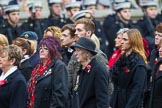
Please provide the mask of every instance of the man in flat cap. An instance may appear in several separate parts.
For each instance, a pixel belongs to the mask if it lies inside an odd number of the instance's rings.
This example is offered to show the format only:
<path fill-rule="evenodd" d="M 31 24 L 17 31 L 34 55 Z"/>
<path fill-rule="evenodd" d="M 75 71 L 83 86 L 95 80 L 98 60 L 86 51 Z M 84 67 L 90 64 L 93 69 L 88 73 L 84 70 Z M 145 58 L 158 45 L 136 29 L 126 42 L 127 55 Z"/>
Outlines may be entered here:
<path fill-rule="evenodd" d="M 32 31 L 37 33 L 38 37 L 38 42 L 41 40 L 45 29 L 49 26 L 49 20 L 48 22 L 47 18 L 42 18 L 42 10 L 43 6 L 42 5 L 42 1 L 35 1 L 33 2 L 32 2 L 28 5 L 29 9 L 30 16 L 21 26 L 22 31 L 21 33 L 25 32 L 26 31 Z"/>
<path fill-rule="evenodd" d="M 113 3 L 115 7 L 115 12 L 117 13 L 110 15 L 108 15 L 105 19 L 103 25 L 104 31 L 106 35 L 106 37 L 109 43 L 108 48 L 108 59 L 109 59 L 113 52 L 115 48 L 115 44 L 114 40 L 116 37 L 116 35 L 117 31 L 121 29 L 122 28 L 134 28 L 135 26 L 135 25 L 131 19 L 131 13 L 130 6 L 131 8 L 131 3 L 126 1 L 127 0 L 115 0 L 115 2 Z"/>

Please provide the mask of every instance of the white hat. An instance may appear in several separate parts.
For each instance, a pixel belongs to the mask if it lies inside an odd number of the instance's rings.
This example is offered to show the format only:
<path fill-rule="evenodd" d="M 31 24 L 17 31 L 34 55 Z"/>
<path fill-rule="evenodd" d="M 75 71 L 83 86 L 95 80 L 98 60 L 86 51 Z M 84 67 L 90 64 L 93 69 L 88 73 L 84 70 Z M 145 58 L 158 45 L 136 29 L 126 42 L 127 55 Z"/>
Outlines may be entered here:
<path fill-rule="evenodd" d="M 5 7 L 4 12 L 7 13 L 15 11 L 19 11 L 20 10 L 19 5 L 9 5 Z"/>
<path fill-rule="evenodd" d="M 116 11 L 122 9 L 127 8 L 131 8 L 131 3 L 129 2 L 120 2 L 122 3 L 115 4 L 115 9 Z"/>
<path fill-rule="evenodd" d="M 93 16 L 91 11 L 89 10 L 82 10 L 73 15 L 72 20 L 75 21 L 81 18 L 91 18 Z"/>
<path fill-rule="evenodd" d="M 65 8 L 73 8 L 77 7 L 80 8 L 81 4 L 81 2 L 77 1 L 75 2 L 69 2 L 65 4 Z"/>
<path fill-rule="evenodd" d="M 111 4 L 109 0 L 98 0 L 98 3 L 103 5 L 106 6 L 111 6 Z"/>
<path fill-rule="evenodd" d="M 0 4 L 3 6 L 7 6 L 9 2 L 8 0 L 0 0 Z"/>
<path fill-rule="evenodd" d="M 126 2 L 126 0 L 113 0 L 114 3 L 117 3 Z"/>
<path fill-rule="evenodd" d="M 42 8 L 43 6 L 42 5 L 42 1 L 35 1 L 28 4 L 29 9 L 30 8 L 34 7 L 37 8 Z"/>
<path fill-rule="evenodd" d="M 157 1 L 153 0 L 143 0 L 145 1 L 141 0 L 140 1 L 140 6 L 144 7 L 147 6 L 157 6 Z"/>
<path fill-rule="evenodd" d="M 84 6 L 95 5 L 96 5 L 96 0 L 85 0 L 84 5 Z"/>
<path fill-rule="evenodd" d="M 58 4 L 62 3 L 62 0 L 49 0 L 49 4 L 58 3 Z"/>

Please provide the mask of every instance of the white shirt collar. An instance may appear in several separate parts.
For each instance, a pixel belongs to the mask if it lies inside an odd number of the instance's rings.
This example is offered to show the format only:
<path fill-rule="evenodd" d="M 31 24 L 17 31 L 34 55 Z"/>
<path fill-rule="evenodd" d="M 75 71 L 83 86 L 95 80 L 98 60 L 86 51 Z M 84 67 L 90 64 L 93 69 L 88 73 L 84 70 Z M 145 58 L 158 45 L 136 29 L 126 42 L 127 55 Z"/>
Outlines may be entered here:
<path fill-rule="evenodd" d="M 11 68 L 4 74 L 4 73 L 3 71 L 0 77 L 0 80 L 3 80 L 11 74 L 16 70 L 17 70 L 17 66 L 15 66 Z"/>

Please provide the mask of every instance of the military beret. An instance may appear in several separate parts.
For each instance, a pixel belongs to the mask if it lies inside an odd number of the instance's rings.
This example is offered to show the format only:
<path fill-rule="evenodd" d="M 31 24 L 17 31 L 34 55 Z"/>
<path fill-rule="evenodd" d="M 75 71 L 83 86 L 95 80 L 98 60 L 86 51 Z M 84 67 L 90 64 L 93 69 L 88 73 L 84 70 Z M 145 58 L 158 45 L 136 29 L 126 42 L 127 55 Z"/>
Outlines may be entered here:
<path fill-rule="evenodd" d="M 8 13 L 16 11 L 20 11 L 19 5 L 9 5 L 5 7 L 4 10 L 5 13 Z"/>
<path fill-rule="evenodd" d="M 62 0 L 49 0 L 48 2 L 49 4 L 58 3 L 58 4 L 62 3 Z"/>
<path fill-rule="evenodd" d="M 19 36 L 22 38 L 24 38 L 30 40 L 38 40 L 38 37 L 36 33 L 32 31 L 27 31 L 23 33 Z"/>
<path fill-rule="evenodd" d="M 140 6 L 142 7 L 153 6 L 157 6 L 157 1 L 153 0 L 140 0 Z"/>
<path fill-rule="evenodd" d="M 73 2 L 69 2 L 65 4 L 65 8 L 73 8 L 77 7 L 80 8 L 81 4 L 81 2 L 77 1 Z"/>
<path fill-rule="evenodd" d="M 92 18 L 92 16 L 93 16 L 91 11 L 89 10 L 82 10 L 73 15 L 72 20 L 75 21 L 82 18 Z"/>

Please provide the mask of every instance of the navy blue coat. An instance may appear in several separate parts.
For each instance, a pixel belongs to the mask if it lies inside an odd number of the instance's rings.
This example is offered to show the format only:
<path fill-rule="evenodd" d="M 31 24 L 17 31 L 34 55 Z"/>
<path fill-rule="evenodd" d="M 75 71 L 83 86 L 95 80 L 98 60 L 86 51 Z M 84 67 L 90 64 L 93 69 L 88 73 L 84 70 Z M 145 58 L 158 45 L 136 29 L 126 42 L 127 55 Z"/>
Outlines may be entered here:
<path fill-rule="evenodd" d="M 79 77 L 79 85 L 78 89 L 74 91 L 73 98 L 73 106 L 72 108 L 78 108 L 78 107 L 76 107 L 78 103 L 79 107 L 79 108 L 104 108 L 108 108 L 109 104 L 109 97 L 108 90 L 109 80 L 108 69 L 104 68 L 106 67 L 98 63 L 98 62 L 95 58 L 90 62 L 91 68 L 89 72 L 85 68 L 84 70 L 80 70 L 78 73 Z M 79 99 L 79 102 L 76 100 Z M 78 98 L 77 96 L 78 94 Z M 74 88 L 75 90 L 75 87 Z"/>
<path fill-rule="evenodd" d="M 67 108 L 67 104 L 68 92 L 68 72 L 66 68 L 66 66 L 61 60 L 57 60 L 52 62 L 51 63 L 48 68 L 47 68 L 43 74 L 43 75 L 38 78 L 37 77 L 37 82 L 35 88 L 35 97 L 34 108 Z"/>
<path fill-rule="evenodd" d="M 15 72 L 9 75 L 6 79 L 7 79 L 7 83 L 4 85 L 0 87 L 0 108 L 26 108 L 27 102 L 27 87 L 26 82 L 24 76 L 19 72 L 21 71 L 17 70 Z"/>

